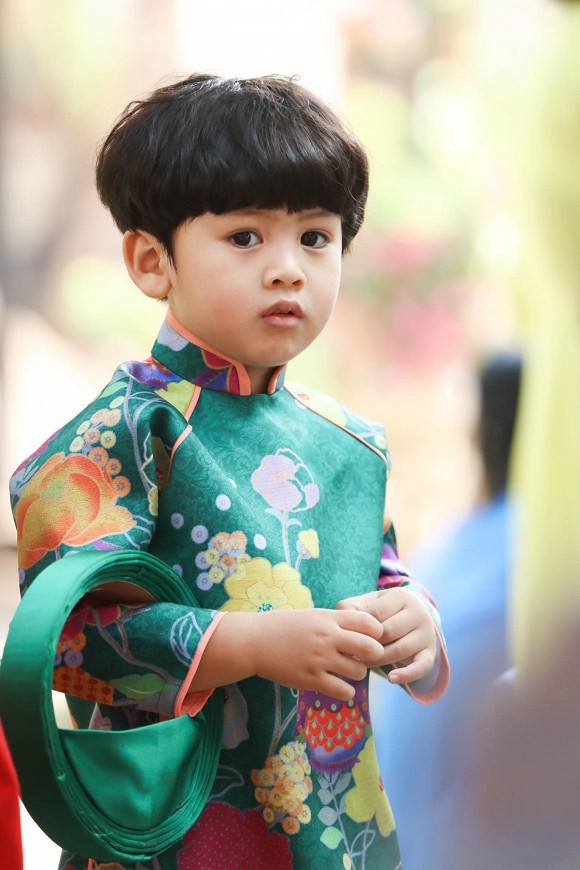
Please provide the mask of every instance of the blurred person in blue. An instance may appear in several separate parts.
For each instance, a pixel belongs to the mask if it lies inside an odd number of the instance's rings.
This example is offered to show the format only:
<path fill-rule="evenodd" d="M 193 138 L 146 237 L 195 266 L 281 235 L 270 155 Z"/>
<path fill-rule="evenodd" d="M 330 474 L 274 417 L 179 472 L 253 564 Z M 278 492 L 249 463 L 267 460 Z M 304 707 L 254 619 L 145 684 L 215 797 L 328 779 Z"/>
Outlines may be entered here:
<path fill-rule="evenodd" d="M 426 546 L 409 560 L 412 571 L 423 577 L 445 620 L 449 657 L 453 667 L 453 677 L 445 697 L 431 710 L 415 704 L 404 692 L 387 694 L 378 684 L 375 695 L 378 706 L 376 747 L 383 778 L 388 784 L 397 823 L 404 870 L 434 870 L 445 867 L 446 840 L 460 837 L 454 822 L 462 802 L 463 775 L 467 765 L 469 749 L 463 735 L 472 734 L 482 701 L 488 696 L 495 680 L 509 667 L 506 614 L 512 550 L 512 510 L 507 491 L 508 468 L 520 384 L 521 362 L 517 355 L 505 352 L 491 356 L 478 372 L 479 410 L 475 438 L 482 469 L 480 495 L 475 508 L 432 546 Z"/>

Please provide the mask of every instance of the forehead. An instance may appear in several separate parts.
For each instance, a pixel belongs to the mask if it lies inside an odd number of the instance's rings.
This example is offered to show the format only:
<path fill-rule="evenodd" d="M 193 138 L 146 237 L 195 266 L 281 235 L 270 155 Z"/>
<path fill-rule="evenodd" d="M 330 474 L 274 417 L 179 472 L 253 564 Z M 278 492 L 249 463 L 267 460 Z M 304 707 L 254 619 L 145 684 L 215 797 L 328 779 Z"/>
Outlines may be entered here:
<path fill-rule="evenodd" d="M 217 219 L 256 219 L 273 222 L 287 220 L 298 222 L 303 221 L 308 221 L 314 219 L 341 220 L 340 215 L 323 208 L 312 208 L 290 211 L 285 208 L 276 208 L 249 207 L 245 208 L 235 209 L 219 213 L 207 212 L 207 215 Z"/>

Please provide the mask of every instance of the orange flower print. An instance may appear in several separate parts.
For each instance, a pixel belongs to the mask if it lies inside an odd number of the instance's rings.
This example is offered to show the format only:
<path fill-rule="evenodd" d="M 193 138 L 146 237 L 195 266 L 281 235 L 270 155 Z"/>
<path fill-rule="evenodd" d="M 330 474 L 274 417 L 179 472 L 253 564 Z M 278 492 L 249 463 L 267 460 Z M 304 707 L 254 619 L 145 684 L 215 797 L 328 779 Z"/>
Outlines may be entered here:
<path fill-rule="evenodd" d="M 91 543 L 106 535 L 125 533 L 135 525 L 132 515 L 126 508 L 116 505 L 124 487 L 115 487 L 108 472 L 84 455 L 59 453 L 54 455 L 34 474 L 23 493 L 15 512 L 15 518 L 19 534 L 18 550 L 21 567 L 26 570 L 49 552 L 64 544 L 74 547 Z"/>

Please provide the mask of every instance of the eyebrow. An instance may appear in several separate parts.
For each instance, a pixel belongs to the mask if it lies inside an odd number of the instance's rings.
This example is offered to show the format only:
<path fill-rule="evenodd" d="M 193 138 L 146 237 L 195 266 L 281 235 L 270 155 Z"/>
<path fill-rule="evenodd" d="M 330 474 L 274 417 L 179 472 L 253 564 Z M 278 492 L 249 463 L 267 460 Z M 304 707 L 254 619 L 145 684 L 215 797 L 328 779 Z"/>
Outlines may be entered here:
<path fill-rule="evenodd" d="M 255 208 L 250 207 L 248 208 L 244 208 L 232 210 L 231 212 L 224 212 L 223 215 L 237 215 L 246 217 L 267 216 L 269 212 L 283 209 L 277 209 Z M 299 210 L 304 212 L 305 219 L 311 219 L 319 217 L 340 217 L 337 213 L 321 208 L 309 209 Z"/>

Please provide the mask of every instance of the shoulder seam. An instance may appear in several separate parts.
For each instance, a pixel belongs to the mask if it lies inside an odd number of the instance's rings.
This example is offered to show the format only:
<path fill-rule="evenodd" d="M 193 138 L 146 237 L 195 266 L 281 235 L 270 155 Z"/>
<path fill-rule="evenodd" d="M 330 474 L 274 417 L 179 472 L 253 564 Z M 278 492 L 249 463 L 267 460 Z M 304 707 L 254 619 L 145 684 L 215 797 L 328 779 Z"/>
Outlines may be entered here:
<path fill-rule="evenodd" d="M 289 385 L 285 385 L 285 388 L 289 394 L 305 408 L 311 412 L 316 414 L 354 438 L 378 456 L 385 464 L 388 469 L 388 461 L 384 453 L 348 428 L 342 425 L 320 411 L 314 408 L 300 398 Z"/>

